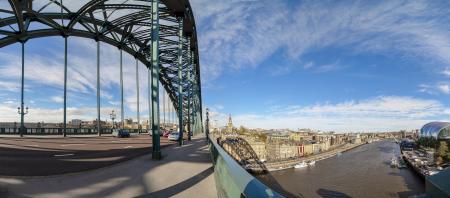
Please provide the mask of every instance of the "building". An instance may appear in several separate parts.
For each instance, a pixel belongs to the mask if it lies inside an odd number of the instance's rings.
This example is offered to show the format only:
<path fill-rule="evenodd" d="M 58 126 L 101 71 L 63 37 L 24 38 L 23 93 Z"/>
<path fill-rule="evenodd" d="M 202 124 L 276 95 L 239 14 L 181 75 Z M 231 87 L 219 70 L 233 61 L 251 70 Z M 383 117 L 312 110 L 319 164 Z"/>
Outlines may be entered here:
<path fill-rule="evenodd" d="M 302 144 L 303 146 L 303 154 L 304 156 L 313 154 L 313 144 L 309 143 L 310 142 L 306 142 Z"/>
<path fill-rule="evenodd" d="M 269 161 L 273 161 L 286 159 L 299 156 L 299 150 L 298 145 L 290 141 L 271 141 L 266 144 L 267 154 L 267 160 Z"/>
<path fill-rule="evenodd" d="M 256 141 L 247 141 L 250 145 L 256 154 L 258 156 L 259 160 L 265 160 L 267 159 L 266 144 L 264 142 Z"/>
<path fill-rule="evenodd" d="M 274 141 L 288 141 L 290 139 L 288 134 L 278 133 L 268 133 L 267 139 L 269 142 Z"/>
<path fill-rule="evenodd" d="M 81 125 L 83 121 L 79 119 L 72 119 L 71 124 L 72 125 L 77 126 Z"/>
<path fill-rule="evenodd" d="M 310 136 L 308 132 L 305 132 L 301 131 L 299 132 L 290 132 L 289 135 L 289 139 L 294 141 L 298 141 L 299 142 L 303 140 L 309 140 L 313 137 Z"/>
<path fill-rule="evenodd" d="M 232 119 L 230 114 L 229 116 L 227 126 L 226 132 L 229 134 L 232 134 L 233 132 L 233 124 Z"/>
<path fill-rule="evenodd" d="M 419 137 L 431 137 L 437 140 L 450 140 L 450 122 L 431 122 L 426 124 L 420 129 L 420 133 Z"/>

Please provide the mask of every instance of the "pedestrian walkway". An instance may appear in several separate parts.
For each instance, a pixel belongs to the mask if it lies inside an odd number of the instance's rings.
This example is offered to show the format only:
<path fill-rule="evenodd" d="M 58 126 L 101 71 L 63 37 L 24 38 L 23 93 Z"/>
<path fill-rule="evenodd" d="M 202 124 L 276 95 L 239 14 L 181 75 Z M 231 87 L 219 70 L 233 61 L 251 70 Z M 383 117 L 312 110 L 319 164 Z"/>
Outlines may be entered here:
<path fill-rule="evenodd" d="M 211 161 L 207 143 L 204 137 L 196 137 L 191 141 L 187 141 L 183 147 L 173 145 L 162 149 L 163 159 L 159 161 L 152 160 L 150 155 L 145 155 L 110 167 L 79 173 L 48 177 L 21 178 L 13 177 L 0 177 L 0 197 L 44 197 L 48 198 L 55 197 L 61 198 L 68 197 L 179 197 L 217 197 L 214 178 L 214 171 Z"/>

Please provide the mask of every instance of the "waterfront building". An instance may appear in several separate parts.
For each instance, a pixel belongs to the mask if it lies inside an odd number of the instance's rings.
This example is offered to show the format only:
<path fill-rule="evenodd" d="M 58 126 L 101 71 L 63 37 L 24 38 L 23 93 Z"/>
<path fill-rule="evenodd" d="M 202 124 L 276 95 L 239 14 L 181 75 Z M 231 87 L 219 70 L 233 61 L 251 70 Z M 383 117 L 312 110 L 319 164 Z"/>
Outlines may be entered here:
<path fill-rule="evenodd" d="M 304 156 L 313 154 L 313 144 L 309 143 L 311 142 L 306 142 L 306 141 L 302 144 L 303 146 L 303 154 Z"/>
<path fill-rule="evenodd" d="M 423 137 L 428 138 L 426 137 L 431 137 L 437 140 L 450 140 L 450 122 L 431 122 L 426 124 L 421 128 L 419 137 Z"/>
<path fill-rule="evenodd" d="M 264 142 L 248 139 L 247 141 L 250 145 L 260 160 L 265 160 L 267 159 L 266 144 Z"/>
<path fill-rule="evenodd" d="M 271 141 L 267 142 L 266 146 L 267 152 L 267 160 L 269 161 L 273 161 L 285 159 L 293 157 L 298 157 L 299 155 L 299 150 L 298 145 L 291 141 L 281 141 L 275 140 L 277 141 Z"/>

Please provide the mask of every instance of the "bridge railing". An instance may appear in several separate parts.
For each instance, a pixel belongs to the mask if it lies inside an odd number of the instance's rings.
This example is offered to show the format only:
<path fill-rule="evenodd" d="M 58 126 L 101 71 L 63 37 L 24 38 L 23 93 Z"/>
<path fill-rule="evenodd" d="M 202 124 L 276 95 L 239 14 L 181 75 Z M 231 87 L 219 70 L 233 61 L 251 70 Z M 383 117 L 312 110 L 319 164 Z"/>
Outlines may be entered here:
<path fill-rule="evenodd" d="M 62 128 L 26 128 L 26 133 L 25 131 L 24 135 L 62 135 L 64 129 Z M 66 134 L 69 135 L 93 135 L 98 134 L 96 128 L 67 128 L 66 130 Z M 20 128 L 0 128 L 0 135 L 16 135 L 20 134 L 19 132 Z M 101 134 L 112 134 L 113 130 L 114 129 L 108 128 L 104 128 L 102 129 L 101 130 Z M 139 129 L 123 129 L 133 134 L 139 132 Z M 145 130 L 141 130 L 141 133 L 146 131 Z"/>
<path fill-rule="evenodd" d="M 218 196 L 221 198 L 226 198 L 243 197 L 247 198 L 272 197 L 284 197 L 271 189 L 254 177 L 238 164 L 218 143 L 216 138 L 210 136 L 210 149 L 214 166 L 214 175 Z"/>

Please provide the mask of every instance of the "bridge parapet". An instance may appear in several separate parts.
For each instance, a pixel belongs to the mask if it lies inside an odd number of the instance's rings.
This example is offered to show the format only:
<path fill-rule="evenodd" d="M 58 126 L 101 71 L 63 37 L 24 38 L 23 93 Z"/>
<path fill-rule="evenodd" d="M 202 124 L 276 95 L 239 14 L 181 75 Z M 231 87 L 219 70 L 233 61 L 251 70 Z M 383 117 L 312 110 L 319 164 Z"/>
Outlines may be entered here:
<path fill-rule="evenodd" d="M 268 187 L 253 176 L 249 173 L 226 152 L 219 144 L 217 139 L 213 137 L 210 137 L 210 149 L 214 166 L 214 174 L 217 192 L 219 197 L 245 197 L 249 198 L 253 197 L 257 198 L 262 197 L 284 197 L 277 192 L 276 192 Z"/>

